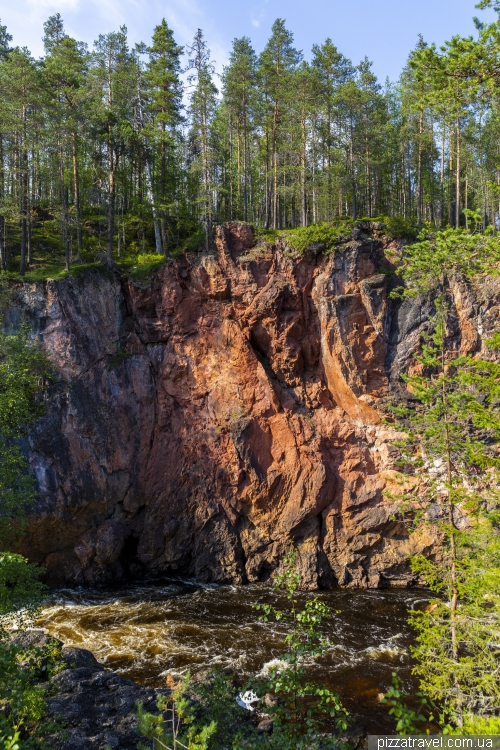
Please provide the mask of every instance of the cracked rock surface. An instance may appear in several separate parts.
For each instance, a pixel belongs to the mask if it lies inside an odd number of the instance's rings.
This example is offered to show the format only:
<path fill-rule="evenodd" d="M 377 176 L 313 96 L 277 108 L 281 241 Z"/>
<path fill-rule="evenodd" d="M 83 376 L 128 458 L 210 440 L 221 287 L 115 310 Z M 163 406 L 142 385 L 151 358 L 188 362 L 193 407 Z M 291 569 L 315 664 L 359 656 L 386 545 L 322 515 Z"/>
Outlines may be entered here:
<path fill-rule="evenodd" d="M 395 431 L 383 422 L 384 405 L 392 393 L 404 394 L 400 374 L 408 370 L 434 309 L 431 297 L 394 302 L 388 294 L 397 281 L 390 271 L 400 248 L 367 221 L 329 255 L 321 245 L 312 245 L 300 256 L 281 239 L 274 245 L 255 243 L 251 226 L 231 222 L 216 228 L 215 254 L 184 257 L 169 262 L 146 284 L 95 269 L 60 281 L 10 282 L 11 302 L 3 323 L 13 330 L 25 319 L 42 340 L 57 373 L 45 414 L 29 435 L 29 460 L 39 482 L 40 499 L 24 542 L 24 553 L 47 568 L 50 584 L 102 584 L 144 574 L 192 575 L 201 581 L 242 583 L 269 579 L 291 541 L 296 543 L 304 588 L 406 586 L 413 580 L 406 563 L 408 554 L 430 549 L 434 541 L 429 535 L 411 536 L 392 517 L 393 506 L 384 494 L 395 474 Z M 500 280 L 481 278 L 473 283 L 457 276 L 449 281 L 450 343 L 460 353 L 479 352 L 499 319 Z"/>
<path fill-rule="evenodd" d="M 104 668 L 88 650 L 63 646 L 61 642 L 39 630 L 29 630 L 13 640 L 17 645 L 32 646 L 43 649 L 50 641 L 62 647 L 62 661 L 65 667 L 46 686 L 50 692 L 46 707 L 48 717 L 56 720 L 62 728 L 61 733 L 46 738 L 49 746 L 55 750 L 136 750 L 140 737 L 137 732 L 137 703 L 141 701 L 148 712 L 156 713 L 156 699 L 159 694 L 169 692 L 143 687 Z"/>

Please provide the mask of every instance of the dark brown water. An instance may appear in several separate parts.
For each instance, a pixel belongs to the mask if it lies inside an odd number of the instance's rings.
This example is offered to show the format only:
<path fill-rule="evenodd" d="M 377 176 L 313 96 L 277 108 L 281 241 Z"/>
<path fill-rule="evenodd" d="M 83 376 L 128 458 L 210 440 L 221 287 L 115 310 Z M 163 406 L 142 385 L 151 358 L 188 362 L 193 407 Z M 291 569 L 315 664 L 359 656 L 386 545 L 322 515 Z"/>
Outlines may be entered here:
<path fill-rule="evenodd" d="M 241 676 L 266 670 L 282 652 L 286 628 L 282 623 L 260 622 L 252 605 L 265 602 L 286 608 L 286 600 L 279 601 L 269 588 L 256 585 L 242 587 L 205 585 L 181 581 L 163 581 L 142 585 L 138 584 L 111 589 L 85 589 L 61 590 L 54 593 L 44 610 L 38 624 L 69 645 L 87 648 L 106 666 L 139 683 L 154 686 L 164 686 L 167 673 L 176 676 L 216 666 L 231 670 Z M 406 621 L 408 608 L 425 603 L 425 591 L 386 591 L 334 590 L 318 594 L 332 609 L 332 618 L 323 630 L 330 643 L 326 653 L 311 664 L 311 673 L 339 693 L 354 717 L 366 723 L 372 732 L 390 730 L 386 709 L 378 703 L 378 695 L 390 685 L 392 671 L 398 670 L 408 686 L 412 684 L 410 657 L 408 647 L 413 637 Z M 315 595 L 303 593 L 297 597 L 302 601 Z"/>

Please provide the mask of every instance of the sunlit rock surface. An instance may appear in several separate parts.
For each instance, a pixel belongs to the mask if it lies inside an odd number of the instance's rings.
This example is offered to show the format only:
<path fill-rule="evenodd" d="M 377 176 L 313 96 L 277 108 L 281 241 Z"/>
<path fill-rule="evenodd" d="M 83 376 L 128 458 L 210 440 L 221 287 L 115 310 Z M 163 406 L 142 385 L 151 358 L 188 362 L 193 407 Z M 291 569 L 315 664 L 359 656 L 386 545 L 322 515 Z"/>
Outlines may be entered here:
<path fill-rule="evenodd" d="M 394 509 L 385 492 L 395 474 L 395 431 L 384 423 L 384 405 L 391 393 L 404 390 L 399 373 L 407 371 L 434 309 L 430 297 L 396 302 L 388 296 L 395 277 L 389 273 L 400 249 L 367 221 L 328 256 L 320 244 L 299 255 L 280 240 L 277 245 L 255 244 L 251 226 L 233 223 L 216 228 L 214 255 L 183 257 L 169 263 L 146 285 L 96 270 L 60 281 L 12 283 L 13 296 L 4 323 L 12 329 L 24 318 L 41 337 L 58 374 L 44 416 L 30 434 L 30 463 L 39 480 L 40 500 L 23 545 L 24 552 L 47 568 L 50 583 L 96 584 L 154 572 L 194 576 L 202 581 L 242 583 L 268 579 L 292 541 L 297 544 L 304 588 L 339 586 L 405 586 L 413 581 L 407 566 L 407 554 L 431 548 L 434 539 L 425 534 L 411 536 L 392 518 Z M 459 352 L 476 352 L 498 322 L 500 283 L 483 277 L 472 284 L 458 277 L 450 283 L 450 339 Z"/>

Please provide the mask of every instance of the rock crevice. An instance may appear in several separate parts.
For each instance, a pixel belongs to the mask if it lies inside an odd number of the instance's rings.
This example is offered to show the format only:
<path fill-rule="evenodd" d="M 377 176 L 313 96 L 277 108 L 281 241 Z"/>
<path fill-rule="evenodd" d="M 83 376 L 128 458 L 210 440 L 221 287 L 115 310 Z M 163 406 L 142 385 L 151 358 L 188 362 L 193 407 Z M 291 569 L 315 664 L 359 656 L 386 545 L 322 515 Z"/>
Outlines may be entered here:
<path fill-rule="evenodd" d="M 400 374 L 406 370 L 434 311 L 431 297 L 394 302 L 389 294 L 393 282 L 384 253 L 389 243 L 378 230 L 355 236 L 326 255 L 318 244 L 299 255 L 281 239 L 275 246 L 255 243 L 250 226 L 231 223 L 216 228 L 216 254 L 170 261 L 148 284 L 136 285 L 133 281 L 95 270 L 59 281 L 12 283 L 11 304 L 3 323 L 14 329 L 24 318 L 41 338 L 59 375 L 47 404 L 47 413 L 30 432 L 30 463 L 39 481 L 40 499 L 24 542 L 24 552 L 47 568 L 50 583 L 99 584 L 148 573 L 190 575 L 204 581 L 243 583 L 268 579 L 293 539 L 298 548 L 303 587 L 407 585 L 412 579 L 406 564 L 408 554 L 431 546 L 430 536 L 409 537 L 392 518 L 392 505 L 383 493 L 394 474 L 394 431 L 382 422 L 383 406 L 391 391 L 402 388 Z M 449 297 L 455 320 L 450 336 L 458 352 L 477 352 L 498 318 L 500 286 L 494 279 L 475 284 L 456 277 L 450 284 Z"/>

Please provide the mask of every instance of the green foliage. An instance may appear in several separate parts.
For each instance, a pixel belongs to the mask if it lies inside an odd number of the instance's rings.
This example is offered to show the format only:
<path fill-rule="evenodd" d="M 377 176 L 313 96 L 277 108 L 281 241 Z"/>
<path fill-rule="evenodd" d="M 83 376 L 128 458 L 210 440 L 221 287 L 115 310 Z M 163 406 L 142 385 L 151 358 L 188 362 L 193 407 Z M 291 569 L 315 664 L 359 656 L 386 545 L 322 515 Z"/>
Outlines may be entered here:
<path fill-rule="evenodd" d="M 415 240 L 417 237 L 417 231 L 414 222 L 410 219 L 400 216 L 385 216 L 381 218 L 384 225 L 384 234 L 391 239 L 398 239 Z"/>
<path fill-rule="evenodd" d="M 275 699 L 265 710 L 273 721 L 273 733 L 261 740 L 260 746 L 285 750 L 312 750 L 316 748 L 339 747 L 339 737 L 348 727 L 348 715 L 338 696 L 327 688 L 309 681 L 307 661 L 321 655 L 327 645 L 320 633 L 320 625 L 329 618 L 330 611 L 327 605 L 317 597 L 308 600 L 302 610 L 298 609 L 296 595 L 300 582 L 300 576 L 296 569 L 296 552 L 293 547 L 284 559 L 281 573 L 274 579 L 274 591 L 285 593 L 290 605 L 289 610 L 283 611 L 266 604 L 256 606 L 262 613 L 261 620 L 267 621 L 271 618 L 288 624 L 289 631 L 285 639 L 287 651 L 278 657 L 283 666 L 273 668 L 268 677 L 257 677 L 250 680 L 248 687 L 262 700 L 267 693 Z M 328 736 L 320 735 L 328 730 Z"/>
<path fill-rule="evenodd" d="M 200 680 L 191 681 L 189 675 L 177 686 L 172 695 L 158 699 L 159 716 L 144 712 L 142 705 L 138 707 L 139 733 L 150 739 L 157 738 L 168 747 L 178 749 L 177 741 L 183 743 L 191 750 L 272 750 L 310 750 L 342 747 L 343 743 L 339 736 L 348 728 L 349 717 L 338 696 L 327 688 L 309 681 L 308 661 L 322 654 L 327 645 L 318 631 L 329 615 L 329 608 L 317 597 L 310 599 L 302 609 L 298 609 L 296 594 L 301 579 L 296 570 L 296 553 L 293 547 L 283 562 L 282 571 L 275 579 L 274 588 L 277 593 L 285 593 L 290 605 L 289 610 L 283 611 L 266 604 L 256 606 L 262 613 L 261 619 L 266 622 L 271 618 L 289 624 L 288 633 L 285 639 L 286 652 L 279 657 L 282 666 L 272 669 L 267 677 L 252 677 L 244 690 L 254 694 L 259 707 L 273 722 L 273 734 L 258 734 L 251 719 L 252 715 L 237 704 L 234 685 L 226 675 L 214 670 Z M 264 698 L 269 693 L 273 700 L 264 702 Z"/>
<path fill-rule="evenodd" d="M 25 558 L 18 554 L 3 551 L 0 555 L 0 635 L 12 619 L 16 619 L 18 625 L 31 618 L 43 599 L 45 588 L 38 580 L 41 571 L 37 566 L 28 562 Z"/>
<path fill-rule="evenodd" d="M 420 678 L 421 690 L 442 708 L 443 715 L 453 726 L 472 725 L 494 719 L 500 700 L 499 659 L 498 650 L 492 646 L 500 637 L 500 546 L 498 529 L 486 519 L 480 519 L 471 529 L 461 532 L 453 529 L 455 539 L 454 566 L 428 560 L 423 555 L 412 558 L 412 569 L 426 580 L 430 589 L 440 597 L 432 601 L 428 609 L 412 611 L 410 621 L 417 633 L 417 645 L 411 649 L 416 662 L 414 671 Z M 457 597 L 457 607 L 453 609 L 453 597 Z"/>
<path fill-rule="evenodd" d="M 446 495 L 466 513 L 478 513 L 484 501 L 497 501 L 499 497 L 495 483 L 500 464 L 497 447 L 500 436 L 500 413 L 499 409 L 500 381 L 500 365 L 496 361 L 467 356 L 456 356 L 446 348 L 446 309 L 442 297 L 436 299 L 436 328 L 423 344 L 421 354 L 415 355 L 414 360 L 423 374 L 401 375 L 408 389 L 418 401 L 419 407 L 394 407 L 393 412 L 405 430 L 406 438 L 397 444 L 402 453 L 401 465 L 407 466 L 420 481 L 418 486 L 411 482 L 407 493 L 398 497 L 407 499 L 417 522 L 427 513 L 427 502 L 439 503 Z"/>
<path fill-rule="evenodd" d="M 409 219 L 401 217 L 382 216 L 371 218 L 365 217 L 355 221 L 348 217 L 339 217 L 333 221 L 320 223 L 294 229 L 280 230 L 259 230 L 257 236 L 273 244 L 278 239 L 284 239 L 297 251 L 302 254 L 309 246 L 316 244 L 323 245 L 326 253 L 330 253 L 337 246 L 351 236 L 353 229 L 362 222 L 379 222 L 383 224 L 382 233 L 392 239 L 404 239 L 409 240 L 416 239 L 417 233 L 414 223 Z"/>
<path fill-rule="evenodd" d="M 5 438 L 19 437 L 27 426 L 43 413 L 43 406 L 37 399 L 43 380 L 48 371 L 47 358 L 40 346 L 31 340 L 28 328 L 24 327 L 16 335 L 10 335 L 4 332 L 0 332 L 0 428 Z"/>
<path fill-rule="evenodd" d="M 48 692 L 44 685 L 60 668 L 60 650 L 56 645 L 42 649 L 31 647 L 26 648 L 15 646 L 7 641 L 1 641 L 0 649 L 0 747 L 15 749 L 17 743 L 19 750 L 49 750 L 45 740 L 48 734 L 61 732 L 61 726 L 46 717 L 46 700 Z"/>
<path fill-rule="evenodd" d="M 45 720 L 45 704 L 46 690 L 37 683 L 43 682 L 55 667 L 57 653 L 42 654 L 38 649 L 25 649 L 13 646 L 7 638 L 8 628 L 14 625 L 18 630 L 29 623 L 41 602 L 45 588 L 39 581 L 40 569 L 20 555 L 6 551 L 21 531 L 25 514 L 36 498 L 35 482 L 28 472 L 27 462 L 17 442 L 26 433 L 28 426 L 44 412 L 40 396 L 50 370 L 46 356 L 37 343 L 31 340 L 27 328 L 23 328 L 15 335 L 0 332 L 0 709 L 0 746 L 11 749 L 28 750 L 45 747 L 42 737 L 55 726 Z"/>
<path fill-rule="evenodd" d="M 129 352 L 126 352 L 119 350 L 113 355 L 112 355 L 109 361 L 108 368 L 110 371 L 120 366 L 124 362 L 131 356 Z"/>
<path fill-rule="evenodd" d="M 149 739 L 156 738 L 169 747 L 178 750 L 180 742 L 192 750 L 220 750 L 224 748 L 237 750 L 242 747 L 242 743 L 257 735 L 249 720 L 249 713 L 237 704 L 235 697 L 235 690 L 229 678 L 220 671 L 212 670 L 203 680 L 191 681 L 189 674 L 179 683 L 170 697 L 160 696 L 157 703 L 160 714 L 156 715 L 145 712 L 142 705 L 138 705 L 138 730 L 141 735 Z"/>
<path fill-rule="evenodd" d="M 402 377 L 418 404 L 413 407 L 396 407 L 394 411 L 407 437 L 399 443 L 404 471 L 401 477 L 407 488 L 396 496 L 401 516 L 411 527 L 423 523 L 433 526 L 443 545 L 442 552 L 433 559 L 420 554 L 412 558 L 411 567 L 437 596 L 427 609 L 411 611 L 410 621 L 417 633 L 417 645 L 411 649 L 415 662 L 414 673 L 419 676 L 422 694 L 439 707 L 439 722 L 449 732 L 494 722 L 500 699 L 500 652 L 494 645 L 500 641 L 500 537 L 498 528 L 500 496 L 500 460 L 498 449 L 500 442 L 500 364 L 492 359 L 457 356 L 447 348 L 447 309 L 441 297 L 437 298 L 436 328 L 423 345 L 422 353 L 415 357 L 421 373 Z"/>
<path fill-rule="evenodd" d="M 45 588 L 38 580 L 40 569 L 18 554 L 3 552 L 0 556 L 0 747 L 22 750 L 48 750 L 45 740 L 47 734 L 61 731 L 61 727 L 55 722 L 46 718 L 46 699 L 49 691 L 44 685 L 60 668 L 60 648 L 55 641 L 43 649 L 31 646 L 25 647 L 14 645 L 9 639 L 9 629 L 15 626 L 17 635 L 32 620 L 44 596 Z"/>
<path fill-rule="evenodd" d="M 6 549 L 20 529 L 26 511 L 36 498 L 34 478 L 28 473 L 27 463 L 18 441 L 26 433 L 28 426 L 36 420 L 43 412 L 43 405 L 40 395 L 50 370 L 46 355 L 39 345 L 31 340 L 27 328 L 22 328 L 18 334 L 10 335 L 0 330 L 0 549 Z"/>
<path fill-rule="evenodd" d="M 187 50 L 187 62 L 165 19 L 152 29 L 151 42 L 130 47 L 125 27 L 98 36 L 92 50 L 67 34 L 59 13 L 44 23 L 44 58 L 35 60 L 25 47 L 12 47 L 6 26 L 0 26 L 0 117 L 2 122 L 0 180 L 0 265 L 3 272 L 37 273 L 56 276 L 74 260 L 92 262 L 106 251 L 108 264 L 128 251 L 144 254 L 154 249 L 166 255 L 192 234 L 193 225 L 204 224 L 204 250 L 210 250 L 212 223 L 244 219 L 278 231 L 331 223 L 336 217 L 385 216 L 387 237 L 414 240 L 416 227 L 464 226 L 494 233 L 499 219 L 498 146 L 500 127 L 498 88 L 499 21 L 476 24 L 477 36 L 455 36 L 440 48 L 419 39 L 397 84 L 380 85 L 366 56 L 356 66 L 329 40 L 313 45 L 311 63 L 305 61 L 283 19 L 276 19 L 262 53 L 257 56 L 248 37 L 235 39 L 222 78 L 222 98 L 216 97 L 215 64 L 200 30 Z M 189 69 L 190 105 L 183 114 L 181 71 Z M 316 239 L 317 229 L 311 236 L 299 232 L 295 238 L 299 252 Z M 336 243 L 325 229 L 318 238 L 330 248 Z M 479 7 L 498 7 L 496 0 L 484 0 Z"/>
<path fill-rule="evenodd" d="M 350 237 L 355 224 L 352 220 L 348 219 L 343 221 L 324 222 L 294 229 L 284 230 L 258 230 L 258 237 L 270 243 L 275 243 L 277 239 L 282 239 L 289 243 L 291 247 L 302 254 L 308 247 L 314 244 L 320 244 L 324 245 L 326 254 L 330 252 L 338 245 L 348 237 Z"/>
<path fill-rule="evenodd" d="M 305 227 L 279 232 L 278 235 L 284 237 L 294 249 L 301 253 L 308 247 L 313 244 L 320 244 L 324 245 L 326 253 L 330 252 L 347 237 L 351 235 L 352 230 L 354 226 L 353 222 L 340 223 L 331 223 L 323 222 L 323 223 L 312 225 Z"/>
<path fill-rule="evenodd" d="M 398 290 L 397 294 L 412 295 L 423 293 L 435 288 L 438 283 L 442 284 L 447 276 L 456 272 L 462 273 L 470 277 L 483 273 L 497 275 L 499 270 L 500 254 L 500 237 L 473 233 L 460 229 L 447 229 L 435 233 L 417 243 L 406 247 L 400 272 L 407 286 Z"/>
<path fill-rule="evenodd" d="M 396 672 L 392 674 L 392 683 L 381 701 L 381 703 L 386 705 L 389 709 L 388 713 L 395 719 L 396 723 L 395 730 L 397 734 L 406 735 L 420 734 L 421 730 L 422 724 L 427 724 L 433 720 L 433 716 L 427 710 L 425 716 L 422 712 L 422 710 L 430 708 L 429 702 L 422 692 L 418 692 L 415 697 L 419 700 L 420 707 L 416 710 L 408 706 L 408 695 L 401 686 L 401 682 Z"/>
<path fill-rule="evenodd" d="M 135 264 L 130 273 L 131 278 L 135 281 L 142 281 L 150 279 L 156 272 L 158 272 L 165 263 L 165 258 L 161 257 L 159 258 L 157 254 L 141 254 L 137 256 L 136 266 Z"/>

